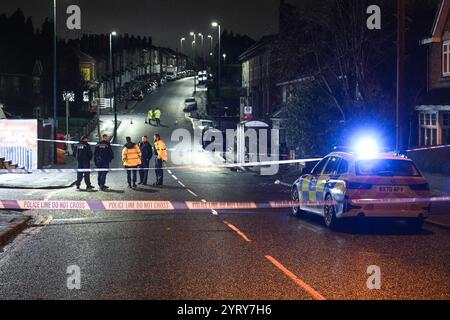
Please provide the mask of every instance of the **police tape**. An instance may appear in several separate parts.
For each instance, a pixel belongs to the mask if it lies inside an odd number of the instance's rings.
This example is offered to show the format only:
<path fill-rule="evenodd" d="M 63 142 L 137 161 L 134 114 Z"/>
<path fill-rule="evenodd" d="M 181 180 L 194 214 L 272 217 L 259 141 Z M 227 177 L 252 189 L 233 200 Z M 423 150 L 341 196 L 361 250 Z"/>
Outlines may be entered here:
<path fill-rule="evenodd" d="M 168 166 L 161 168 L 152 167 L 150 168 L 118 168 L 74 169 L 38 169 L 34 170 L 20 169 L 1 169 L 0 174 L 13 174 L 36 173 L 40 174 L 47 173 L 88 173 L 111 172 L 117 172 L 155 170 L 169 170 L 173 171 L 178 170 L 187 170 L 210 169 L 226 169 L 248 167 L 258 167 L 293 164 L 321 161 L 321 159 L 298 159 L 296 160 L 270 161 L 243 163 L 235 163 L 213 164 L 206 165 L 202 164 L 196 165 L 197 164 L 181 166 Z"/>
<path fill-rule="evenodd" d="M 305 207 L 314 207 L 326 205 L 344 205 L 344 203 L 335 200 L 327 201 L 280 201 L 258 202 L 210 202 L 188 201 L 103 201 L 99 200 L 85 201 L 41 200 L 0 200 L 0 209 L 19 210 L 62 210 L 73 211 L 77 210 L 88 211 L 202 211 L 219 210 L 223 211 L 236 210 L 275 209 L 282 209 L 296 207 L 300 206 Z M 427 203 L 446 202 L 450 202 L 450 195 L 443 197 L 415 198 L 379 199 L 355 199 L 350 202 L 353 205 L 402 204 L 414 203 L 423 204 Z"/>
<path fill-rule="evenodd" d="M 66 210 L 71 211 L 75 210 L 104 211 L 196 211 L 215 210 L 258 209 L 265 209 L 286 208 L 298 205 L 298 202 L 284 201 L 277 201 L 260 203 L 254 202 L 206 202 L 184 201 L 92 201 L 82 201 L 22 200 L 0 200 L 0 209 L 31 210 Z"/>

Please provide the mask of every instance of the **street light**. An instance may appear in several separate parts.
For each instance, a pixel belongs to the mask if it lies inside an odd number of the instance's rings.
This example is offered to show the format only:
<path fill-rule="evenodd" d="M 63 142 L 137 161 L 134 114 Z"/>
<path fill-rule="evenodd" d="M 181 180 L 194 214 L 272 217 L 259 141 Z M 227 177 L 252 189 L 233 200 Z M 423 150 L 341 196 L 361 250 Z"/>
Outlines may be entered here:
<path fill-rule="evenodd" d="M 224 60 L 224 65 L 226 60 L 227 55 L 225 53 L 222 55 Z"/>
<path fill-rule="evenodd" d="M 214 37 L 212 35 L 208 35 L 208 37 L 211 41 L 210 46 L 210 50 L 212 53 L 213 49 L 213 43 Z"/>
<path fill-rule="evenodd" d="M 187 39 L 184 37 L 180 39 L 181 47 L 181 55 L 183 52 L 183 42 Z"/>
<path fill-rule="evenodd" d="M 198 33 L 198 36 L 201 37 L 201 53 L 203 65 L 204 68 L 204 35 L 202 33 Z"/>
<path fill-rule="evenodd" d="M 219 38 L 218 43 L 218 68 L 217 87 L 217 92 L 219 97 L 220 93 L 220 89 L 221 73 L 221 25 L 217 22 L 212 22 L 211 26 L 215 28 L 218 28 L 218 34 Z"/>
<path fill-rule="evenodd" d="M 117 32 L 113 31 L 109 33 L 110 49 L 110 65 L 112 74 L 113 82 L 113 97 L 114 117 L 114 132 L 113 136 L 115 140 L 117 133 L 117 121 L 118 123 L 117 115 L 117 111 L 116 90 L 116 85 L 115 68 L 115 64 L 113 58 L 113 42 L 112 37 L 113 37 L 117 36 Z"/>
<path fill-rule="evenodd" d="M 193 50 L 194 59 L 194 63 L 195 65 L 196 47 L 196 33 L 194 32 L 190 32 L 190 34 L 193 38 L 193 48 L 192 46 Z"/>

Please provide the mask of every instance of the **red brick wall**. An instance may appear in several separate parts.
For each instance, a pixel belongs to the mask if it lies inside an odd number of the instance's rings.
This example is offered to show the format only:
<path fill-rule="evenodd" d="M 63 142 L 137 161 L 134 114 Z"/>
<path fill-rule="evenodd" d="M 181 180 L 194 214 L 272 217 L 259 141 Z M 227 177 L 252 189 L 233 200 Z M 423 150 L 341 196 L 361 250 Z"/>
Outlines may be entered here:
<path fill-rule="evenodd" d="M 435 88 L 450 87 L 450 77 L 443 77 L 442 72 L 442 62 L 443 42 L 437 42 L 431 44 L 429 50 L 429 89 L 431 90 Z M 450 40 L 450 17 L 449 15 L 446 25 L 444 33 L 442 40 L 445 41 Z"/>

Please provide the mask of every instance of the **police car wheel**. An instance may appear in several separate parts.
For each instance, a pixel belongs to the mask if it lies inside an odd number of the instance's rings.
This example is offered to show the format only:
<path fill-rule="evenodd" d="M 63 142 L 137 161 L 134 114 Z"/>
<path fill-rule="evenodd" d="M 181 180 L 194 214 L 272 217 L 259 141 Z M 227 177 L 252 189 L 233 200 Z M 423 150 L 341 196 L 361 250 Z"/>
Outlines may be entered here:
<path fill-rule="evenodd" d="M 297 189 L 295 188 L 293 188 L 291 194 L 291 196 L 292 202 L 296 202 L 300 201 L 299 197 L 299 193 Z M 292 209 L 292 215 L 295 216 L 299 216 L 300 214 L 304 214 L 304 213 L 300 208 L 300 206 L 293 206 Z"/>
<path fill-rule="evenodd" d="M 325 199 L 324 212 L 324 216 L 325 224 L 328 228 L 332 229 L 337 226 L 336 225 L 337 222 L 335 210 L 335 206 L 331 203 L 333 200 L 332 195 L 328 194 Z"/>

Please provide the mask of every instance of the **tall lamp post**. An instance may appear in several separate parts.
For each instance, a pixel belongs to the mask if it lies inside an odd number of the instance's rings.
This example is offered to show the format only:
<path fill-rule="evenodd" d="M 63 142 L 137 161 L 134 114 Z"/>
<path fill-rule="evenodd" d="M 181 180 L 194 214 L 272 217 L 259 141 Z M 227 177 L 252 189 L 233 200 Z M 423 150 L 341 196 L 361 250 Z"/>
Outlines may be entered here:
<path fill-rule="evenodd" d="M 53 116 L 52 135 L 52 139 L 56 140 L 57 132 L 57 93 L 57 7 L 56 0 L 53 0 L 53 16 L 54 28 L 53 51 Z M 56 143 L 53 148 L 52 161 L 56 164 L 57 162 L 57 156 Z"/>
<path fill-rule="evenodd" d="M 110 49 L 110 64 L 113 81 L 113 97 L 114 117 L 114 131 L 113 135 L 114 139 L 116 138 L 118 126 L 117 125 L 118 120 L 117 117 L 117 111 L 116 90 L 116 83 L 115 66 L 113 54 L 114 50 L 113 49 L 113 37 L 117 36 L 117 32 L 113 31 L 109 33 Z"/>
<path fill-rule="evenodd" d="M 196 53 L 196 33 L 194 32 L 190 32 L 190 35 L 193 37 L 192 48 L 194 60 L 194 65 L 195 67 Z"/>
<path fill-rule="evenodd" d="M 181 48 L 180 46 L 181 50 L 181 54 L 183 54 L 183 42 L 187 39 L 184 37 L 180 39 Z"/>
<path fill-rule="evenodd" d="M 202 33 L 198 33 L 198 36 L 201 37 L 201 54 L 203 65 L 203 69 L 204 67 L 204 35 Z"/>
<path fill-rule="evenodd" d="M 397 28 L 397 84 L 396 119 L 396 146 L 397 150 L 402 150 L 405 146 L 405 114 L 404 97 L 405 65 L 405 0 L 397 0 L 398 19 Z"/>
<path fill-rule="evenodd" d="M 212 22 L 212 27 L 217 28 L 218 28 L 218 68 L 217 87 L 217 94 L 218 96 L 220 95 L 220 91 L 221 73 L 221 25 L 217 22 Z"/>

